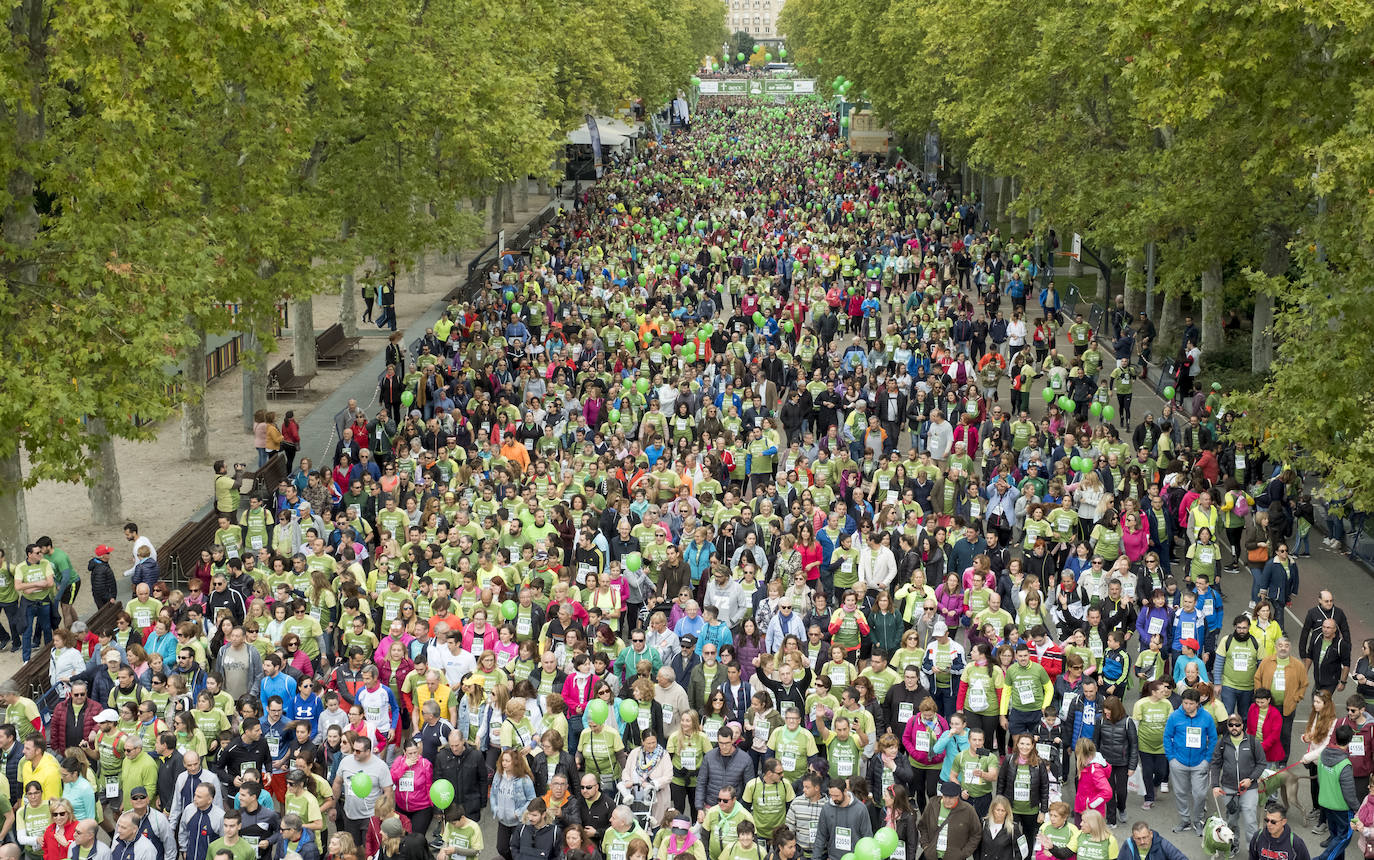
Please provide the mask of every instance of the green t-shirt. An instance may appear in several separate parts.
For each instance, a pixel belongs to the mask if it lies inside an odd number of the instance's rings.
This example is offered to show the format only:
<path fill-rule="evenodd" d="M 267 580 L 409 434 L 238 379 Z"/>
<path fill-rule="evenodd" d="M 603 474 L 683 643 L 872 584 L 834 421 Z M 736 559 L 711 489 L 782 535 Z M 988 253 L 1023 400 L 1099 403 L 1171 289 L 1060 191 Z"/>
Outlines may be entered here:
<path fill-rule="evenodd" d="M 1222 673 L 1222 685 L 1233 689 L 1249 691 L 1254 689 L 1254 675 L 1262 656 L 1257 639 L 1252 634 L 1245 643 L 1229 635 L 1223 639 L 1217 653 L 1225 658 Z"/>
<path fill-rule="evenodd" d="M 971 749 L 966 749 L 956 755 L 951 766 L 951 775 L 971 797 L 980 797 L 991 793 L 994 787 L 991 782 L 974 775 L 974 771 L 992 771 L 997 765 L 997 758 L 991 755 L 979 756 Z"/>
<path fill-rule="evenodd" d="M 1139 751 L 1154 754 L 1164 754 L 1163 737 L 1166 722 L 1174 709 L 1169 700 L 1155 701 L 1145 697 L 1135 704 L 1132 715 L 1137 725 Z"/>
<path fill-rule="evenodd" d="M 786 779 L 790 782 L 800 778 L 806 772 L 808 759 L 818 753 L 815 737 L 808 731 L 802 728 L 792 731 L 784 726 L 774 730 L 768 742 L 768 748 L 774 751 L 783 767 Z"/>
<path fill-rule="evenodd" d="M 760 778 L 755 778 L 746 785 L 742 798 L 751 808 L 757 830 L 757 835 L 765 839 L 770 839 L 776 828 L 784 822 L 788 805 L 796 797 L 790 781 L 781 780 L 773 784 L 766 783 Z"/>
<path fill-rule="evenodd" d="M 208 854 L 211 858 L 221 849 L 228 850 L 233 856 L 235 860 L 256 860 L 257 854 L 255 847 L 241 836 L 232 847 L 226 843 L 224 838 L 217 839 L 208 846 Z"/>
<path fill-rule="evenodd" d="M 825 743 L 830 775 L 832 779 L 847 779 L 861 773 L 862 765 L 862 748 L 857 743 L 852 732 L 846 740 L 840 740 L 836 734 L 831 734 Z"/>

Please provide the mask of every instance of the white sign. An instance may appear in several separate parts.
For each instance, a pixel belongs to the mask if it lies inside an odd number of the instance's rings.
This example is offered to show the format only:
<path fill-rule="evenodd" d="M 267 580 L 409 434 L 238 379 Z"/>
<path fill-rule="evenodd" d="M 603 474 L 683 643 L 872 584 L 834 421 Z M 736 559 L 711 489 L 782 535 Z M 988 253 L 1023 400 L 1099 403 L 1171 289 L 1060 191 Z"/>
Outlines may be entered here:
<path fill-rule="evenodd" d="M 1080 234 L 1073 234 L 1072 246 L 1072 250 L 1069 255 L 1073 259 L 1081 261 L 1082 243 L 1082 238 Z"/>

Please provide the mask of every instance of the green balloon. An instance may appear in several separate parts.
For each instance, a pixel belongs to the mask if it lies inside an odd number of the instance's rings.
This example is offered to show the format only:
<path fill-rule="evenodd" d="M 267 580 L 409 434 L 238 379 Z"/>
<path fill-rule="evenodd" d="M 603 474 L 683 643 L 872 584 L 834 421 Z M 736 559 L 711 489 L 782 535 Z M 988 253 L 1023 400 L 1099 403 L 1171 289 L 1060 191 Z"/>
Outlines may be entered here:
<path fill-rule="evenodd" d="M 899 845 L 900 839 L 899 835 L 896 830 L 890 827 L 883 827 L 877 831 L 874 837 L 879 846 L 882 858 L 887 858 L 891 856 Z"/>
<path fill-rule="evenodd" d="M 368 797 L 373 787 L 373 781 L 371 776 L 365 773 L 357 773 L 351 778 L 350 787 L 357 798 L 364 799 Z"/>
<path fill-rule="evenodd" d="M 1092 417 L 1097 417 L 1102 416 L 1103 408 L 1101 403 L 1095 401 L 1090 404 L 1089 410 Z"/>
<path fill-rule="evenodd" d="M 882 860 L 880 847 L 873 837 L 863 837 L 855 846 L 854 853 L 856 860 Z"/>
<path fill-rule="evenodd" d="M 690 80 L 691 84 L 695 87 L 699 87 L 701 83 L 701 77 L 693 76 Z"/>
<path fill-rule="evenodd" d="M 1012 259 L 1014 265 L 1021 265 L 1021 257 L 1019 254 L 1015 254 Z"/>
<path fill-rule="evenodd" d="M 1166 386 L 1163 390 L 1163 394 L 1166 400 L 1173 400 L 1176 393 L 1174 387 L 1170 386 Z"/>
<path fill-rule="evenodd" d="M 647 394 L 650 388 L 651 384 L 649 380 L 644 378 L 639 378 L 636 383 L 636 388 L 640 394 Z"/>
<path fill-rule="evenodd" d="M 765 319 L 764 315 L 760 311 L 756 311 L 753 316 L 753 321 L 756 326 L 762 327 L 765 323 Z"/>
<path fill-rule="evenodd" d="M 779 47 L 779 54 L 780 58 L 785 59 L 787 56 L 787 51 L 785 47 Z"/>
<path fill-rule="evenodd" d="M 1061 395 L 1058 399 L 1057 403 L 1060 409 L 1064 411 L 1071 411 L 1074 407 L 1074 403 L 1072 399 L 1066 395 Z"/>
<path fill-rule="evenodd" d="M 626 568 L 632 572 L 638 571 L 642 566 L 642 555 L 638 552 L 630 552 L 624 558 L 624 564 Z"/>
<path fill-rule="evenodd" d="M 415 395 L 412 391 L 407 390 L 403 392 L 400 399 L 403 406 L 408 408 L 413 404 Z"/>
<path fill-rule="evenodd" d="M 604 724 L 609 716 L 609 707 L 603 700 L 597 699 L 587 705 L 585 713 L 588 722 L 594 724 Z"/>
<path fill-rule="evenodd" d="M 518 614 L 518 605 L 514 600 L 508 599 L 502 603 L 502 613 L 505 619 L 510 620 L 514 619 Z"/>
<path fill-rule="evenodd" d="M 682 345 L 680 352 L 681 358 L 687 361 L 694 361 L 696 356 L 695 347 L 690 343 L 686 343 Z"/>
<path fill-rule="evenodd" d="M 638 277 L 638 281 L 641 286 L 647 285 L 647 273 L 641 272 Z"/>
<path fill-rule="evenodd" d="M 1072 470 L 1076 472 L 1079 472 L 1083 471 L 1083 459 L 1076 455 L 1069 458 L 1069 464 Z"/>
<path fill-rule="evenodd" d="M 661 354 L 666 358 L 670 358 L 672 355 L 672 348 L 671 344 L 665 343 L 661 345 L 660 350 Z"/>
<path fill-rule="evenodd" d="M 639 714 L 639 705 L 634 699 L 624 699 L 619 704 L 618 711 L 622 722 L 627 723 L 635 722 Z"/>
<path fill-rule="evenodd" d="M 772 62 L 773 56 L 771 53 L 765 53 L 765 61 L 768 62 Z"/>
<path fill-rule="evenodd" d="M 608 412 L 608 421 L 611 423 L 618 423 L 620 420 L 621 414 L 619 409 L 612 408 Z"/>
<path fill-rule="evenodd" d="M 1054 392 L 1051 388 L 1047 387 L 1042 390 L 1042 396 L 1045 403 L 1049 404 L 1053 402 L 1055 398 Z"/>
<path fill-rule="evenodd" d="M 782 330 L 786 333 L 790 334 L 794 331 L 795 325 L 793 319 L 785 319 L 781 325 Z"/>
<path fill-rule="evenodd" d="M 745 55 L 742 51 L 737 54 L 737 61 L 742 63 L 745 59 Z"/>
<path fill-rule="evenodd" d="M 511 304 L 511 311 L 516 314 L 520 313 L 522 309 L 522 305 L 518 302 L 516 302 Z"/>
<path fill-rule="evenodd" d="M 709 322 L 702 326 L 702 332 L 708 339 L 712 336 L 714 332 L 713 324 Z"/>
<path fill-rule="evenodd" d="M 1114 420 L 1116 416 L 1116 411 L 1114 406 L 1109 404 L 1103 406 L 1101 416 L 1104 421 L 1110 422 Z"/>
<path fill-rule="evenodd" d="M 446 809 L 452 802 L 454 798 L 454 788 L 451 782 L 446 779 L 438 779 L 431 785 L 430 792 L 430 798 L 434 806 L 441 810 Z"/>

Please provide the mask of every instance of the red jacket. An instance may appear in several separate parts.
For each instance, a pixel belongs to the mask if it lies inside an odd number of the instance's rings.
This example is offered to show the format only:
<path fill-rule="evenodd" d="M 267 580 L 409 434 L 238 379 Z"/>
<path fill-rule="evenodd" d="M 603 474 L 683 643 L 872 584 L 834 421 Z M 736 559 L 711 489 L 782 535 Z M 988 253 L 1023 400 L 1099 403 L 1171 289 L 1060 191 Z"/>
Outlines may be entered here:
<path fill-rule="evenodd" d="M 1271 763 L 1282 763 L 1286 757 L 1282 742 L 1282 713 L 1270 704 L 1265 717 L 1263 731 L 1260 737 L 1261 744 L 1266 760 Z M 1256 735 L 1259 718 L 1259 705 L 1252 703 L 1247 716 L 1247 734 Z"/>
<path fill-rule="evenodd" d="M 53 711 L 49 724 L 47 737 L 49 749 L 61 751 L 78 745 L 96 730 L 95 716 L 102 709 L 99 705 L 89 700 L 81 714 L 81 724 L 80 737 L 68 739 L 67 732 L 68 713 L 70 708 L 70 697 L 58 702 Z"/>

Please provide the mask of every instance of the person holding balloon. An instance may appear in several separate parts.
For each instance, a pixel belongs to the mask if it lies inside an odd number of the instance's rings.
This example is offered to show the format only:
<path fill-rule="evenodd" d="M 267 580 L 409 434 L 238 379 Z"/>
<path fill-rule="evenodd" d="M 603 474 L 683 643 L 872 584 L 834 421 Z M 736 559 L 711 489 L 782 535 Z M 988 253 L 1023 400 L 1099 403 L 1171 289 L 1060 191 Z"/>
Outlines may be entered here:
<path fill-rule="evenodd" d="M 412 833 L 426 834 L 432 820 L 434 805 L 430 798 L 433 776 L 432 763 L 422 755 L 419 741 L 414 736 L 404 743 L 402 756 L 397 758 L 390 767 L 390 773 L 396 788 L 396 803 L 398 812 L 410 822 Z M 452 789 L 450 784 L 448 792 L 451 801 Z"/>

